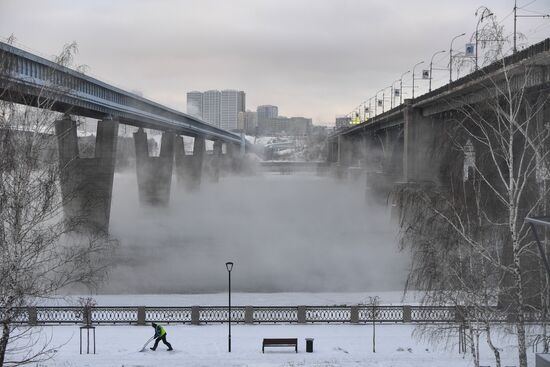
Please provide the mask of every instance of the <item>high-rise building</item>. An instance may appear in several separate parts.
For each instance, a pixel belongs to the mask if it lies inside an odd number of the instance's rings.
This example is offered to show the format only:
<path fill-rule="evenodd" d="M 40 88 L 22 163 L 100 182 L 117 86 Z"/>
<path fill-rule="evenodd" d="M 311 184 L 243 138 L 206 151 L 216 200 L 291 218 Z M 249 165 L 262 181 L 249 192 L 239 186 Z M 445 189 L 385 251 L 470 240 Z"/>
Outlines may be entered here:
<path fill-rule="evenodd" d="M 257 106 L 257 116 L 258 124 L 262 124 L 263 123 L 269 119 L 278 117 L 278 106 L 268 105 Z"/>
<path fill-rule="evenodd" d="M 246 96 L 244 91 L 239 91 L 238 96 L 238 112 L 245 112 L 246 110 Z"/>
<path fill-rule="evenodd" d="M 203 115 L 203 93 L 198 91 L 192 91 L 187 93 L 187 112 L 188 114 L 202 119 Z"/>
<path fill-rule="evenodd" d="M 210 90 L 203 93 L 203 119 L 204 121 L 217 127 L 220 127 L 221 103 L 221 95 L 220 91 L 216 90 Z"/>
<path fill-rule="evenodd" d="M 221 90 L 221 107 L 220 128 L 228 130 L 236 130 L 237 128 L 239 109 L 240 92 L 236 90 Z"/>
<path fill-rule="evenodd" d="M 246 96 L 244 91 L 230 90 L 225 90 L 221 91 L 215 90 L 210 90 L 205 92 L 193 91 L 187 93 L 187 113 L 194 116 L 201 118 L 208 123 L 221 128 L 229 130 L 233 130 L 237 129 L 239 112 L 244 112 L 246 105 Z"/>

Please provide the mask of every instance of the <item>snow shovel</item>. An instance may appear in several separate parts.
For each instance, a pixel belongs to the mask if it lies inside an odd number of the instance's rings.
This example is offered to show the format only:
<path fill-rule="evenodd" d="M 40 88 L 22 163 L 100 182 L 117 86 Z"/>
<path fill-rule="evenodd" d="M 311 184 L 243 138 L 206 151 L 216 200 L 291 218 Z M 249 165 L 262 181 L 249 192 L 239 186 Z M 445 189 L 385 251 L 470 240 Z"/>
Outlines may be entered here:
<path fill-rule="evenodd" d="M 143 352 L 147 349 L 146 348 L 150 342 L 154 339 L 154 336 L 149 339 L 147 341 L 144 345 L 142 349 L 138 352 Z"/>

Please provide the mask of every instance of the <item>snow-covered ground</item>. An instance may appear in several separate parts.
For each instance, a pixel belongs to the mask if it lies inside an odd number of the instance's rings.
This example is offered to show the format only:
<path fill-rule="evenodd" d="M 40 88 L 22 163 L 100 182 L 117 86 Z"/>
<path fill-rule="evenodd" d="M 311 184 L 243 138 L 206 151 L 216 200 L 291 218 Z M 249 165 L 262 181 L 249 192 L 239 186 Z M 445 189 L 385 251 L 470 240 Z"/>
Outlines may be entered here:
<path fill-rule="evenodd" d="M 96 330 L 97 350 L 95 355 L 79 355 L 79 326 L 56 326 L 43 328 L 43 337 L 51 337 L 53 345 L 59 345 L 53 359 L 39 364 L 40 367 L 67 366 L 138 366 L 142 367 L 151 366 L 256 366 L 271 367 L 312 366 L 319 367 L 376 366 L 455 367 L 472 365 L 470 357 L 459 354 L 456 348 L 457 340 L 453 340 L 454 350 L 444 350 L 411 337 L 413 325 L 376 325 L 376 353 L 372 353 L 372 325 L 233 325 L 232 330 L 232 354 L 227 353 L 227 325 L 181 326 L 166 325 L 167 338 L 176 351 L 168 352 L 161 342 L 156 352 L 139 352 L 145 342 L 154 333 L 150 326 L 99 326 Z M 293 348 L 270 348 L 262 355 L 261 348 L 262 337 L 298 338 L 299 354 L 294 353 Z M 503 366 L 518 366 L 513 348 L 508 346 L 513 340 L 508 336 L 499 339 L 503 352 Z M 495 366 L 489 350 L 482 345 L 482 365 Z M 305 338 L 314 338 L 314 353 L 305 353 Z M 533 366 L 534 355 L 530 350 L 529 357 Z"/>
<path fill-rule="evenodd" d="M 324 324 L 312 325 L 280 324 L 232 325 L 232 354 L 227 353 L 227 325 L 164 325 L 168 333 L 168 341 L 175 347 L 175 352 L 167 352 L 162 342 L 156 351 L 138 352 L 154 331 L 150 326 L 102 325 L 96 327 L 97 355 L 79 355 L 79 325 L 49 326 L 37 329 L 42 340 L 50 340 L 50 345 L 57 350 L 52 360 L 40 363 L 39 367 L 70 366 L 141 366 L 256 366 L 273 367 L 310 366 L 321 367 L 378 366 L 453 367 L 473 365 L 470 356 L 459 355 L 457 347 L 458 339 L 456 335 L 450 338 L 446 350 L 442 339 L 437 346 L 424 339 L 419 339 L 414 325 L 392 324 L 376 325 L 376 353 L 372 352 L 372 324 Z M 233 305 L 348 305 L 368 302 L 369 296 L 379 296 L 383 304 L 415 304 L 414 294 L 410 294 L 402 303 L 402 292 L 309 293 L 239 293 L 232 294 Z M 201 305 L 226 305 L 227 293 L 209 294 L 121 295 L 94 295 L 99 305 L 106 306 L 117 305 L 178 306 Z M 503 329 L 495 330 L 497 346 L 502 349 L 503 366 L 517 366 L 516 355 L 513 345 L 515 337 Z M 299 338 L 299 353 L 295 354 L 291 348 L 269 348 L 265 354 L 261 354 L 261 340 L 269 337 L 280 338 Z M 483 366 L 495 366 L 491 353 L 482 337 L 480 341 Z M 314 338 L 314 353 L 305 353 L 305 338 Z M 74 304 L 78 296 L 71 296 L 57 300 L 56 304 Z M 530 366 L 534 365 L 534 354 L 529 347 Z"/>

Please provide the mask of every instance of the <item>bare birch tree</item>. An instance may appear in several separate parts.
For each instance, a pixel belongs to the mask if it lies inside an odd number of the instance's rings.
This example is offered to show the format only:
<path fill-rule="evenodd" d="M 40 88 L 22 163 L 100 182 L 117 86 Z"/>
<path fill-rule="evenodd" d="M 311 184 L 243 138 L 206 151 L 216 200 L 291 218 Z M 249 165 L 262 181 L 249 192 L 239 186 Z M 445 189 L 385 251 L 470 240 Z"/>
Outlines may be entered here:
<path fill-rule="evenodd" d="M 425 290 L 424 302 L 429 305 L 453 304 L 474 312 L 466 312 L 473 343 L 478 338 L 472 330 L 483 332 L 499 366 L 500 356 L 491 334 L 492 317 L 483 310 L 498 312 L 512 320 L 517 340 L 519 367 L 527 367 L 526 318 L 529 312 L 541 308 L 540 299 L 548 299 L 547 286 L 540 288 L 540 268 L 524 217 L 539 213 L 544 206 L 548 192 L 547 186 L 540 183 L 549 177 L 541 177 L 548 171 L 549 137 L 549 121 L 544 121 L 543 110 L 549 102 L 547 93 L 531 89 L 528 84 L 538 67 L 524 62 L 515 66 L 507 65 L 501 47 L 498 70 L 484 76 L 480 90 L 471 100 L 448 100 L 449 105 L 456 111 L 455 118 L 447 122 L 445 132 L 434 146 L 434 153 L 444 157 L 439 174 L 439 182 L 433 187 L 406 185 L 395 191 L 402 211 L 402 245 L 412 249 L 414 259 L 409 286 Z M 479 365 L 479 356 L 474 347 L 472 351 L 475 364 Z"/>
<path fill-rule="evenodd" d="M 78 283 L 90 286 L 97 285 L 105 273 L 106 265 L 103 256 L 113 248 L 113 241 L 101 235 L 76 233 L 72 230 L 80 223 L 65 220 L 63 214 L 63 200 L 60 193 L 59 178 L 64 168 L 58 164 L 54 121 L 61 116 L 50 110 L 58 97 L 64 93 L 63 87 L 56 87 L 52 78 L 37 99 L 27 100 L 24 93 L 11 85 L 4 85 L 0 90 L 0 296 L 0 322 L 2 331 L 0 338 L 0 366 L 13 366 L 39 362 L 49 357 L 53 351 L 48 340 L 39 341 L 33 337 L 33 328 L 18 326 L 17 321 L 26 317 L 26 309 L 44 298 L 54 296 L 68 286 Z M 13 62 L 8 55 L 0 53 L 0 73 L 4 81 L 13 76 Z M 69 64 L 76 49 L 76 44 L 67 45 L 56 61 L 61 65 Z M 16 104 L 5 100 L 17 100 L 26 103 Z M 13 94 L 18 94 L 17 98 L 13 98 Z"/>

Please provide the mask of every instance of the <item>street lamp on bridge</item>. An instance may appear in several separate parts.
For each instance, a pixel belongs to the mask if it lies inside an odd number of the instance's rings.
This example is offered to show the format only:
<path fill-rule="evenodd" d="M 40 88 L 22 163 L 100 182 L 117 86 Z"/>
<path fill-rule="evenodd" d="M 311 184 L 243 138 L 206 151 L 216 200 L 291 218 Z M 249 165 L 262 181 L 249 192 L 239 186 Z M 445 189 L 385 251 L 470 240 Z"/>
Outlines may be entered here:
<path fill-rule="evenodd" d="M 401 75 L 400 80 L 399 78 L 400 84 L 400 104 L 402 104 L 403 88 L 402 80 L 405 75 L 411 72 L 410 71 L 409 69 L 408 71 L 407 71 Z"/>
<path fill-rule="evenodd" d="M 372 98 L 369 98 L 368 103 L 368 110 L 369 120 L 372 116 L 372 111 L 371 102 L 374 97 L 370 97 Z"/>
<path fill-rule="evenodd" d="M 452 81 L 452 54 L 453 48 L 452 50 L 454 40 L 460 37 L 465 35 L 465 33 L 463 33 L 461 34 L 456 36 L 452 39 L 450 47 L 450 54 L 449 61 L 450 59 L 449 66 L 449 83 L 453 82 Z"/>
<path fill-rule="evenodd" d="M 424 62 L 425 61 L 421 61 L 414 65 L 412 75 L 412 99 L 414 99 L 415 85 L 415 68 L 419 65 L 423 64 Z"/>
<path fill-rule="evenodd" d="M 432 78 L 433 64 L 433 60 L 435 56 L 441 53 L 447 52 L 445 50 L 441 50 L 441 51 L 436 52 L 432 55 L 430 63 L 429 80 L 429 92 L 431 92 L 432 88 Z"/>
<path fill-rule="evenodd" d="M 377 108 L 379 100 L 378 99 L 378 93 L 382 92 L 382 91 L 387 88 L 383 88 L 376 92 L 375 97 L 375 117 L 377 114 Z M 384 112 L 384 102 L 382 99 L 382 112 Z"/>
<path fill-rule="evenodd" d="M 391 88 L 391 93 L 393 93 L 393 86 L 391 85 L 382 89 L 382 113 L 384 113 L 385 109 L 385 89 Z M 394 103 L 390 103 L 391 108 L 393 108 L 393 104 Z M 389 101 L 391 102 L 391 100 Z"/>
<path fill-rule="evenodd" d="M 395 93 L 396 89 L 394 87 L 395 83 L 399 81 L 400 81 L 400 79 L 396 79 L 396 80 L 392 82 L 391 87 L 391 105 L 390 105 L 392 109 L 395 102 Z"/>

